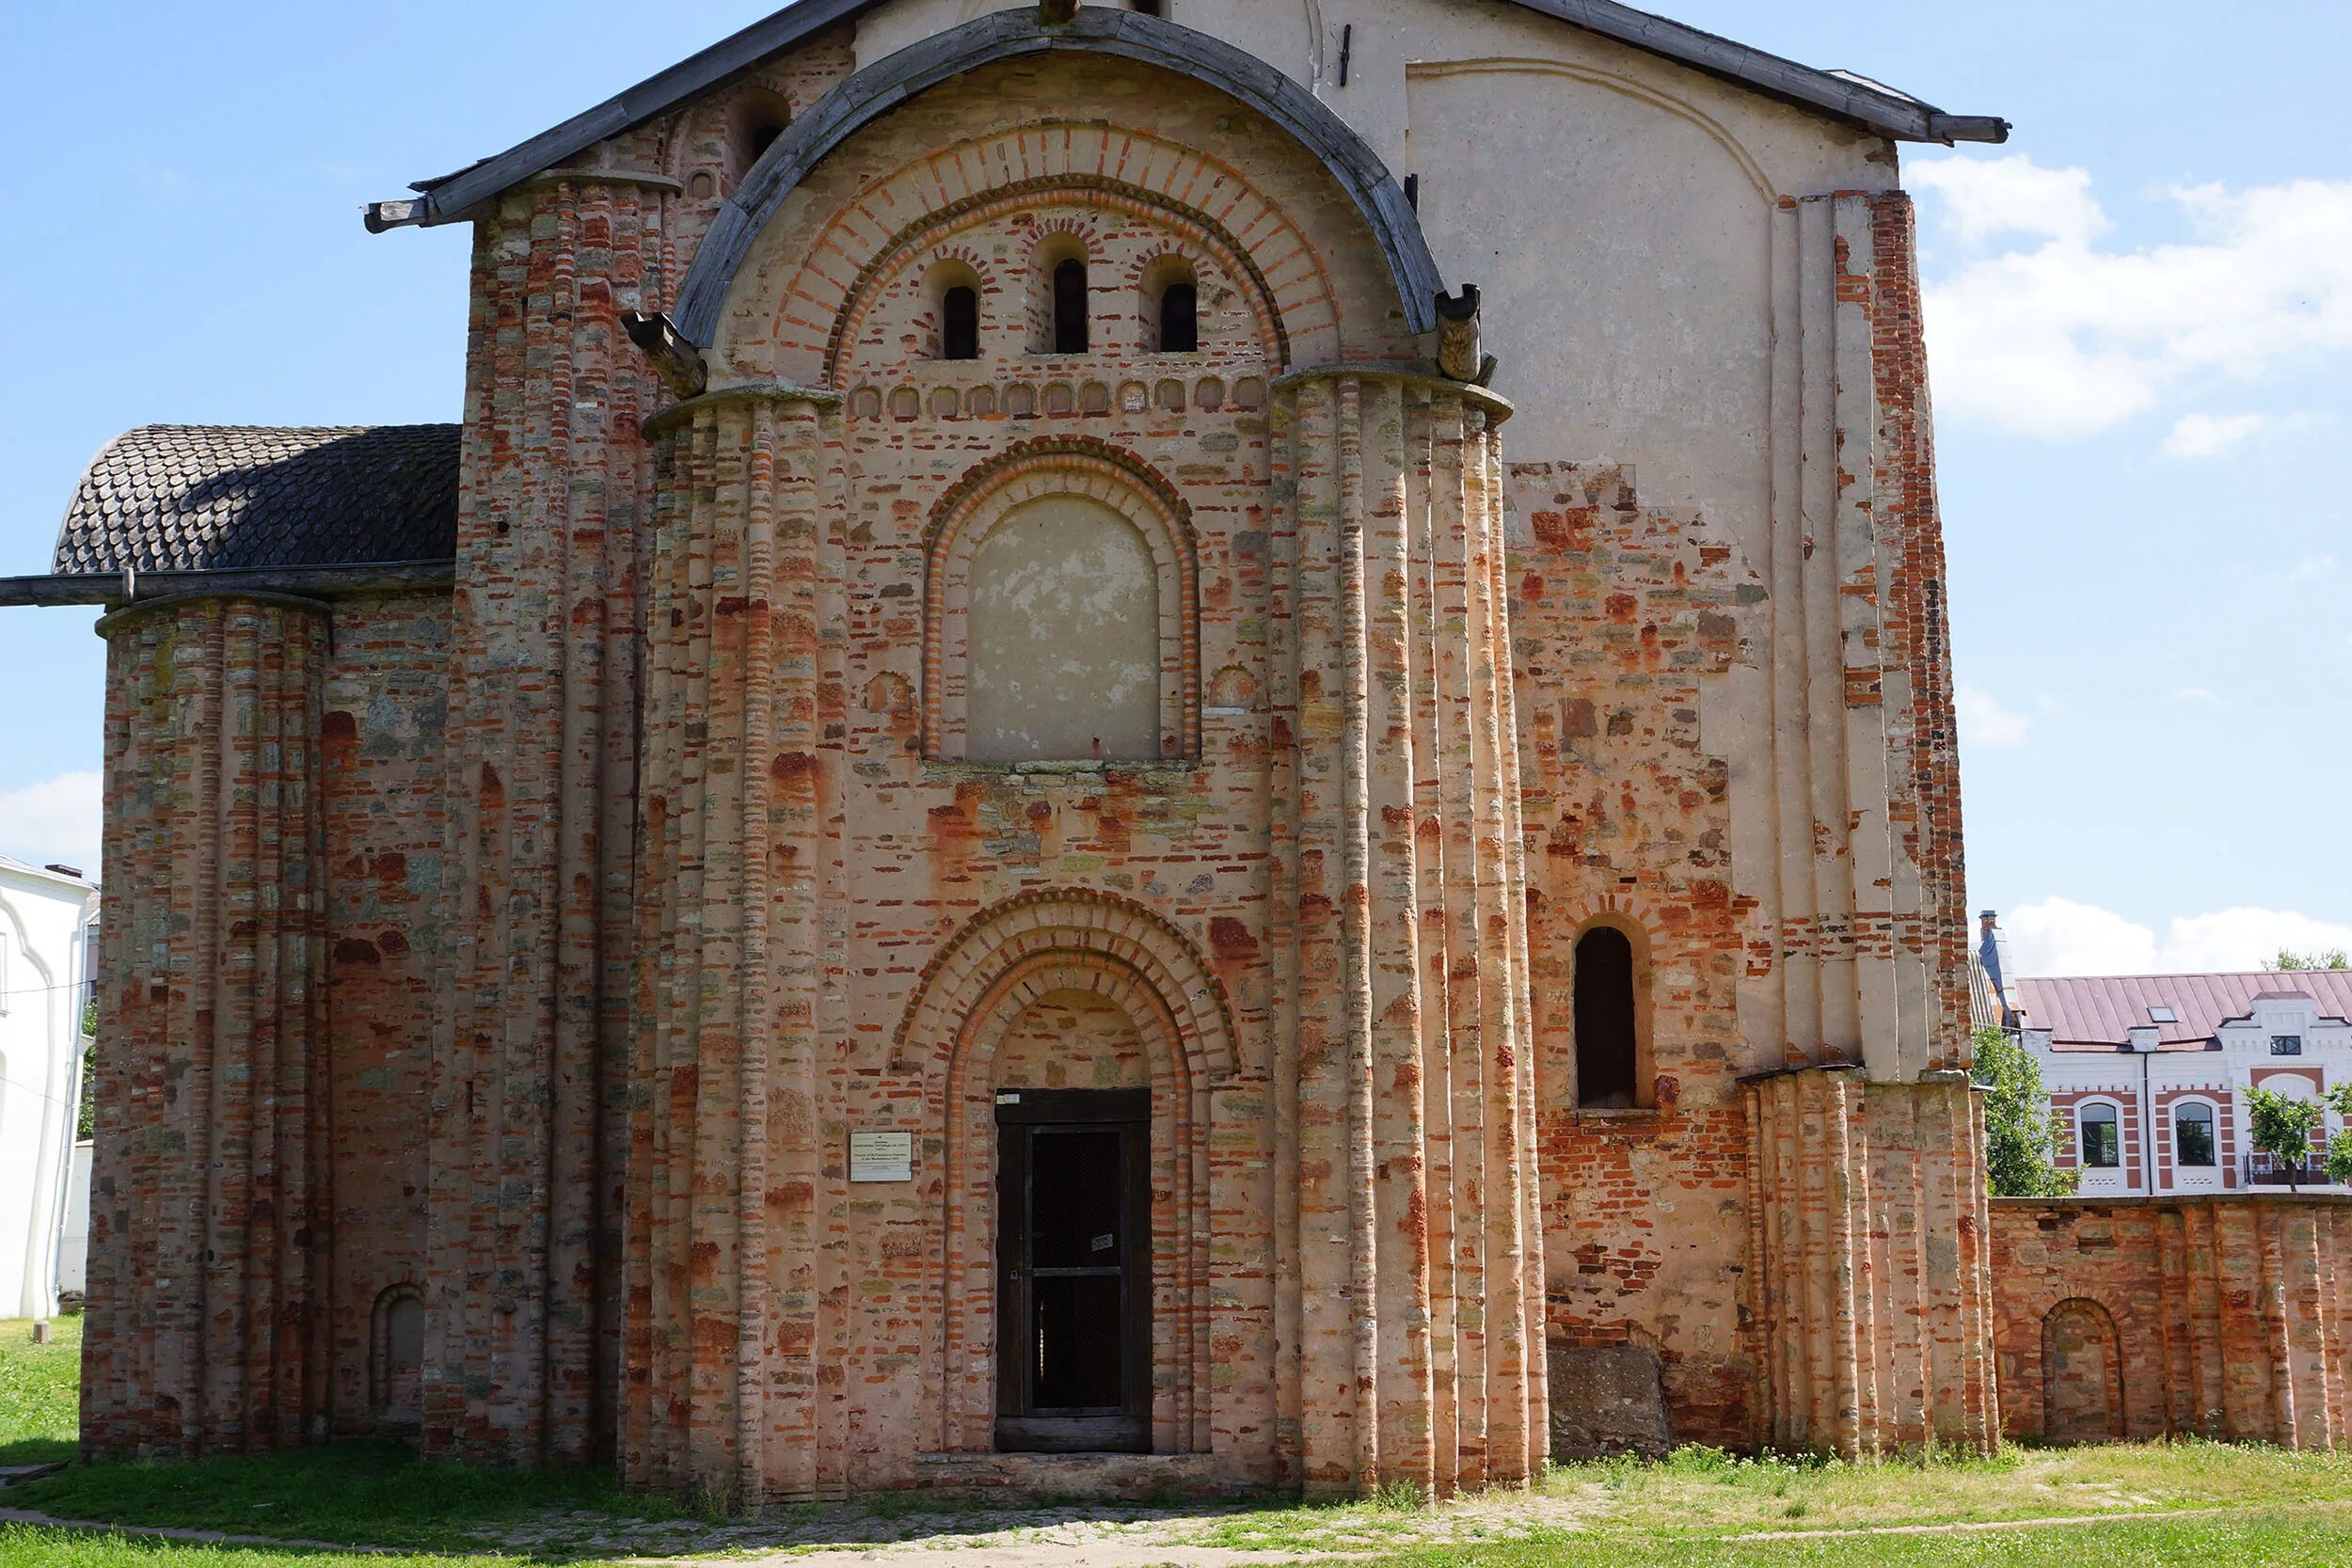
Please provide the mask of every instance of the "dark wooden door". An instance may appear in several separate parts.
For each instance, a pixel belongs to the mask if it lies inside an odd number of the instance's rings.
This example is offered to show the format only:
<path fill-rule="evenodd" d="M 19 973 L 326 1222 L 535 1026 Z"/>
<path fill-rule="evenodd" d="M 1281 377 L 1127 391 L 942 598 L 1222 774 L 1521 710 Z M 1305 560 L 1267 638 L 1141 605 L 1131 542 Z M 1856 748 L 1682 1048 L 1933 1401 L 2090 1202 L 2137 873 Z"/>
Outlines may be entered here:
<path fill-rule="evenodd" d="M 1021 1090 L 999 1094 L 998 1382 L 996 1445 L 1000 1451 L 1150 1451 L 1151 1282 L 1149 1177 L 1149 1090 Z"/>

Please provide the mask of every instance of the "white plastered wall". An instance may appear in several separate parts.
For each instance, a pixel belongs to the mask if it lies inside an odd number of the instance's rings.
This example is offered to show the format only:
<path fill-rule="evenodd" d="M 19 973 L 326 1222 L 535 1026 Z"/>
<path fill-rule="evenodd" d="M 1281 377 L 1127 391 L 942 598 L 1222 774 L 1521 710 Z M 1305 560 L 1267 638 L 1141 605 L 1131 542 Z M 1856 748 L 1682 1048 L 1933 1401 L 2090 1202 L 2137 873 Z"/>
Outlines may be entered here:
<path fill-rule="evenodd" d="M 75 1120 L 83 974 L 81 934 L 91 892 L 86 885 L 9 864 L 0 864 L 0 1317 L 46 1317 L 56 1311 L 56 1255 Z"/>

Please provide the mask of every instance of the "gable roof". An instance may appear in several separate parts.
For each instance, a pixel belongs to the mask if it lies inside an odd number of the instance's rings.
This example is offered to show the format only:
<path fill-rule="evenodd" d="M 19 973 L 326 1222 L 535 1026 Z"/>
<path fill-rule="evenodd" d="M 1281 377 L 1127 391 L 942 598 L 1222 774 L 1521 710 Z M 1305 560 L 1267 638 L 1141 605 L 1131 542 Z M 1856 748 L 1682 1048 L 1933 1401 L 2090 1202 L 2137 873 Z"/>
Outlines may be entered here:
<path fill-rule="evenodd" d="M 2258 999 L 2309 998 L 2323 1018 L 2352 1019 L 2352 971 L 2323 971 L 2270 972 L 2017 979 L 2013 983 L 2026 1028 L 2051 1030 L 2054 1049 L 2094 1050 L 2125 1048 L 2132 1027 L 2155 1026 L 2160 1051 L 2204 1050 L 2225 1022 L 2249 1017 Z M 2169 1007 L 2177 1017 L 2172 1022 L 2152 1019 L 2153 1007 Z"/>
<path fill-rule="evenodd" d="M 170 572 L 206 572 L 453 560 L 458 497 L 459 425 L 430 424 L 367 427 L 295 428 L 156 425 L 131 430 L 94 457 L 75 492 L 60 531 L 52 570 L 61 576 Z"/>
<path fill-rule="evenodd" d="M 836 23 L 853 20 L 883 0 L 800 0 L 554 127 L 462 169 L 413 183 L 421 198 L 372 203 L 365 213 L 371 230 L 456 221 L 484 200 L 609 138 L 737 77 Z M 1998 117 L 1955 115 L 1851 72 L 1818 70 L 1611 0 L 1503 0 L 1792 104 L 1844 119 L 1896 139 L 1936 143 L 2005 141 L 2010 125 Z"/>

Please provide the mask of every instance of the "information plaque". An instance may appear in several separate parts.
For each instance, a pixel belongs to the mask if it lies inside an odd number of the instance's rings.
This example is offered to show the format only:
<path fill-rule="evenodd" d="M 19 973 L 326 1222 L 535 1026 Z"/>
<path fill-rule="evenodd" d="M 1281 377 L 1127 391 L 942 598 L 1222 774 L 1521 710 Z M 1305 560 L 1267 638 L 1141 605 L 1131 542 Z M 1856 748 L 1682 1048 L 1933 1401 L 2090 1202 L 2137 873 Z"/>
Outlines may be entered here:
<path fill-rule="evenodd" d="M 851 1132 L 849 1143 L 850 1182 L 912 1181 L 913 1133 L 905 1132 Z"/>

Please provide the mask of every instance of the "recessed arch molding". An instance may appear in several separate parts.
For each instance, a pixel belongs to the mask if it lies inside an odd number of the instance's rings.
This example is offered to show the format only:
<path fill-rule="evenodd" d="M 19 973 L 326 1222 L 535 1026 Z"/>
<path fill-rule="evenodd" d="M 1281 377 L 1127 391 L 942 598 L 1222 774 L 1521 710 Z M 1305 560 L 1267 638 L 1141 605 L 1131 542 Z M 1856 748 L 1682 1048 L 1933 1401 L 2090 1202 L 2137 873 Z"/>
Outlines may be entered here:
<path fill-rule="evenodd" d="M 1315 155 L 1346 193 L 1375 238 L 1396 287 L 1409 331 L 1434 330 L 1436 300 L 1445 288 L 1411 205 L 1376 153 L 1337 115 L 1279 71 L 1208 34 L 1136 11 L 1083 6 L 1070 23 L 1048 25 L 1029 8 L 1002 10 L 919 41 L 856 72 L 819 100 L 769 148 L 717 213 L 683 281 L 674 315 L 678 331 L 706 350 L 715 340 L 724 302 L 759 232 L 792 191 L 834 150 L 864 126 L 933 87 L 985 65 L 1025 55 L 1065 51 L 1123 57 L 1195 79 L 1259 111 Z"/>

